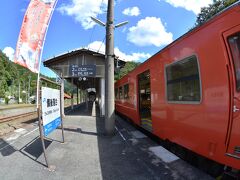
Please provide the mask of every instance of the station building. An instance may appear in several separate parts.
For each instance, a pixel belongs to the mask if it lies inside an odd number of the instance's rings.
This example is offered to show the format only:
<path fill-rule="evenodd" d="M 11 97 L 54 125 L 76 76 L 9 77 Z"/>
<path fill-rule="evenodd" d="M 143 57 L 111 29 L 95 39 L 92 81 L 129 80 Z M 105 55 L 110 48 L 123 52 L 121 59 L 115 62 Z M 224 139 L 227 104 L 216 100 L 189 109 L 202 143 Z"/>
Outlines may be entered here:
<path fill-rule="evenodd" d="M 105 54 L 91 50 L 83 48 L 75 50 L 57 56 L 44 61 L 44 66 L 49 68 L 55 72 L 58 76 L 67 81 L 77 88 L 77 105 L 81 102 L 94 100 L 96 99 L 99 105 L 100 113 L 101 116 L 104 116 L 105 112 Z M 119 69 L 125 65 L 125 62 L 115 57 L 114 60 L 115 69 L 115 73 L 117 73 Z M 71 106 L 73 109 L 73 98 L 71 99 Z M 61 92 L 64 95 L 64 87 L 63 85 Z M 64 102 L 63 98 L 62 100 L 63 104 Z M 72 92 L 72 98 L 73 94 Z M 64 106 L 61 107 L 64 108 Z"/>

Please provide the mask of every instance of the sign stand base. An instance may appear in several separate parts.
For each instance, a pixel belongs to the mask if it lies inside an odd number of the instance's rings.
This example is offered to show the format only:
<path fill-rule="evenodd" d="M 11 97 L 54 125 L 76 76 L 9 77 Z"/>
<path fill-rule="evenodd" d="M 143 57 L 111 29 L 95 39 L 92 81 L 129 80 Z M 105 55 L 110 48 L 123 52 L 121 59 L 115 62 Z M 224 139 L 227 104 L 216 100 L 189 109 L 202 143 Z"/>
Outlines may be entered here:
<path fill-rule="evenodd" d="M 56 170 L 56 166 L 52 165 L 47 166 L 49 167 L 43 168 L 49 171 L 50 172 L 54 172 Z"/>

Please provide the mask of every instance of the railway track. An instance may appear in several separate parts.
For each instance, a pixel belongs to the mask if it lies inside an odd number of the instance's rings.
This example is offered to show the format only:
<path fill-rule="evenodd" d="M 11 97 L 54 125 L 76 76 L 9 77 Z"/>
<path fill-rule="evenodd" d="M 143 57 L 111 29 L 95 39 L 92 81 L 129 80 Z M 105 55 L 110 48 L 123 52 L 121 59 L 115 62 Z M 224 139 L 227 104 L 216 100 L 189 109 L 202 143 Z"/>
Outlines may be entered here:
<path fill-rule="evenodd" d="M 19 120 L 19 119 L 34 115 L 37 115 L 37 111 L 33 111 L 35 112 L 30 112 L 21 114 L 8 117 L 6 117 L 0 118 L 0 124 L 6 122 L 12 121 L 15 120 Z"/>
<path fill-rule="evenodd" d="M 0 124 L 3 123 L 12 121 L 17 120 L 19 120 L 23 118 L 27 118 L 25 117 L 36 115 L 37 118 L 37 111 L 35 110 L 35 106 L 21 106 L 19 107 L 8 107 L 0 109 Z M 65 111 L 69 111 L 67 110 L 71 108 L 71 107 L 72 106 L 65 106 Z M 26 108 L 34 108 L 34 111 L 33 109 L 27 110 L 29 111 L 24 113 L 25 110 L 26 112 Z M 9 114 L 12 114 L 10 117 Z"/>

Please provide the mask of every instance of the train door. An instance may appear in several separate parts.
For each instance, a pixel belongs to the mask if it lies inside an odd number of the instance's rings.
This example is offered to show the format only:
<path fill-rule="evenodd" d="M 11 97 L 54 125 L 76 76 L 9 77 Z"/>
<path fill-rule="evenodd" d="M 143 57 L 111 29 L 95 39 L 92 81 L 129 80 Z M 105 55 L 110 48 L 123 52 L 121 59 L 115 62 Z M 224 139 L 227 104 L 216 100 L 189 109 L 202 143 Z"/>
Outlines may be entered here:
<path fill-rule="evenodd" d="M 151 112 L 151 97 L 150 78 L 150 71 L 148 70 L 138 75 L 138 86 L 139 104 L 139 112 L 141 124 L 141 126 L 145 129 L 149 131 L 152 131 L 152 127 Z"/>
<path fill-rule="evenodd" d="M 230 77 L 232 82 L 231 86 L 231 107 L 230 112 L 231 112 L 228 132 L 227 139 L 227 151 L 226 155 L 230 156 L 237 159 L 240 159 L 240 26 L 238 26 L 224 33 L 224 39 L 227 46 L 229 58 L 232 66 L 233 67 L 228 69 L 234 69 L 232 74 L 231 72 L 229 77 Z"/>

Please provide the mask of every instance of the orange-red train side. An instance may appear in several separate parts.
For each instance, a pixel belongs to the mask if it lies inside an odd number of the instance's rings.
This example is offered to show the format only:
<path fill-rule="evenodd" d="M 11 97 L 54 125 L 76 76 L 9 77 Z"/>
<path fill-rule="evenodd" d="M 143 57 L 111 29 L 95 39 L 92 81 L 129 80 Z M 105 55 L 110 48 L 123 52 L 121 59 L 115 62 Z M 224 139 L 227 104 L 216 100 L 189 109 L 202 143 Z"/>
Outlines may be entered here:
<path fill-rule="evenodd" d="M 193 30 L 172 43 L 143 63 L 134 70 L 115 83 L 115 105 L 116 111 L 128 117 L 136 124 L 145 128 L 163 140 L 167 140 L 180 145 L 196 153 L 220 163 L 234 168 L 240 170 L 240 81 L 240 75 L 238 75 L 238 69 L 240 73 L 240 3 L 237 3 L 216 16 L 203 25 Z"/>

